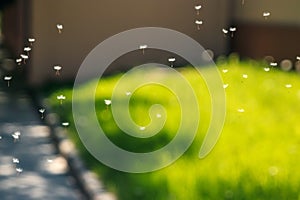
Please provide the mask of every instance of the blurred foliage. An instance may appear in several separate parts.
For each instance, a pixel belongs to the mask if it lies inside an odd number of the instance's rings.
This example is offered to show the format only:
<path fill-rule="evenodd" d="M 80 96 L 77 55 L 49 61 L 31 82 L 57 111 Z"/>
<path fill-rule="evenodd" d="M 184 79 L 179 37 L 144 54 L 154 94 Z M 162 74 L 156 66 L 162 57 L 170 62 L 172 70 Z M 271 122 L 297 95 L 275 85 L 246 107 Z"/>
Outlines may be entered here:
<path fill-rule="evenodd" d="M 192 145 L 182 157 L 169 167 L 155 172 L 142 174 L 131 174 L 117 171 L 103 165 L 92 157 L 81 144 L 73 122 L 69 128 L 70 136 L 77 145 L 83 158 L 91 169 L 95 171 L 106 184 L 109 190 L 116 193 L 120 200 L 126 200 L 141 199 L 145 200 L 190 199 L 196 200 L 215 199 L 243 199 L 247 200 L 260 199 L 300 199 L 300 171 L 298 170 L 300 161 L 300 128 L 298 124 L 300 109 L 300 82 L 298 74 L 291 72 L 283 72 L 275 68 L 265 71 L 268 66 L 262 62 L 250 60 L 242 63 L 235 56 L 228 59 L 223 59 L 218 61 L 218 68 L 225 84 L 229 84 L 226 89 L 227 105 L 227 115 L 221 137 L 212 152 L 205 159 L 199 159 L 198 155 L 201 144 L 209 123 L 211 107 L 209 105 L 210 99 L 205 83 L 197 71 L 190 67 L 181 68 L 177 69 L 189 80 L 199 100 L 201 121 L 197 136 Z M 162 147 L 172 139 L 180 121 L 179 105 L 173 95 L 164 88 L 152 86 L 142 88 L 132 95 L 129 109 L 135 122 L 142 125 L 149 123 L 148 112 L 149 106 L 155 103 L 161 103 L 166 109 L 170 118 L 160 133 L 149 141 L 130 138 L 119 129 L 114 121 L 110 108 L 104 104 L 104 99 L 110 99 L 114 86 L 122 75 L 103 78 L 99 82 L 95 104 L 99 121 L 102 127 L 113 142 L 125 149 L 138 152 L 145 152 Z M 48 102 L 64 121 L 67 120 L 72 122 L 72 87 L 66 87 L 52 92 L 48 97 Z M 78 89 L 82 91 L 82 102 L 91 97 L 84 96 L 91 83 L 87 83 Z M 63 105 L 59 104 L 56 95 L 64 94 L 67 98 Z M 171 82 L 177 82 L 170 77 Z M 245 109 L 239 113 L 238 109 Z M 89 118 L 88 112 L 85 118 Z"/>

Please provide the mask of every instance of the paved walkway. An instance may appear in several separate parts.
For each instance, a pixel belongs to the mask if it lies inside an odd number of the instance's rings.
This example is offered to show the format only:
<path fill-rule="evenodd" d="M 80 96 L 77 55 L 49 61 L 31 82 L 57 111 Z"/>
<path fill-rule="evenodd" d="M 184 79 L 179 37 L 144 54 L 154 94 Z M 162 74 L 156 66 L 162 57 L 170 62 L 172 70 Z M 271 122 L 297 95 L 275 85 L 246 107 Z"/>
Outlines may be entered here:
<path fill-rule="evenodd" d="M 49 136 L 50 132 L 48 128 L 41 122 L 39 113 L 33 106 L 30 97 L 22 90 L 16 90 L 15 81 L 13 79 L 9 88 L 3 78 L 4 74 L 0 70 L 0 162 L 0 200 L 29 200 L 33 199 L 44 200 L 63 200 L 84 199 L 75 183 L 74 179 L 69 174 L 66 161 L 58 154 L 52 141 Z M 12 135 L 20 132 L 19 139 L 14 139 Z"/>

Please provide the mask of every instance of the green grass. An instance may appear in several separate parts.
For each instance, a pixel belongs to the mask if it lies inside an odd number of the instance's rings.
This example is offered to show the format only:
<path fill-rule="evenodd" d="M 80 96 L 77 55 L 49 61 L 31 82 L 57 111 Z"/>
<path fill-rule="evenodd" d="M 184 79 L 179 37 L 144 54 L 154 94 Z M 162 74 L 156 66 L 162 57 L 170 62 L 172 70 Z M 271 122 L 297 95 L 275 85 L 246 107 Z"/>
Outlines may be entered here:
<path fill-rule="evenodd" d="M 300 128 L 298 124 L 300 111 L 300 78 L 298 74 L 285 72 L 275 69 L 265 72 L 263 68 L 265 64 L 255 61 L 239 62 L 233 59 L 217 64 L 224 82 L 229 85 L 226 89 L 227 116 L 220 139 L 211 153 L 203 159 L 198 158 L 199 150 L 209 123 L 211 109 L 209 95 L 205 83 L 199 74 L 192 68 L 188 67 L 179 69 L 193 87 L 197 97 L 200 108 L 201 119 L 197 136 L 188 151 L 178 160 L 170 166 L 158 171 L 144 174 L 133 174 L 121 172 L 108 168 L 97 161 L 87 152 L 80 142 L 73 123 L 69 129 L 71 137 L 76 144 L 82 156 L 90 168 L 96 172 L 105 183 L 109 191 L 116 193 L 120 200 L 126 200 L 141 199 L 145 200 L 190 199 L 239 199 L 257 199 L 300 199 L 300 173 L 299 169 L 300 157 Z M 132 95 L 129 107 L 133 120 L 141 126 L 147 125 L 150 121 L 148 110 L 152 104 L 158 103 L 164 106 L 168 114 L 168 118 L 164 127 L 157 136 L 146 139 L 137 139 L 129 137 L 120 130 L 113 119 L 110 107 L 106 107 L 103 100 L 111 98 L 113 88 L 122 75 L 103 78 L 99 83 L 95 104 L 99 121 L 108 137 L 116 144 L 125 149 L 136 152 L 148 152 L 162 147 L 172 140 L 178 126 L 180 118 L 180 106 L 174 95 L 164 87 L 153 85 L 140 88 Z M 49 95 L 48 102 L 64 121 L 67 120 L 73 122 L 71 109 L 72 99 L 72 88 L 66 87 L 55 91 Z M 82 96 L 78 103 L 86 101 L 91 82 L 79 88 Z M 67 99 L 61 106 L 55 97 L 60 94 L 67 95 Z M 164 79 L 171 84 L 177 83 L 174 77 L 165 75 Z M 242 74 L 248 74 L 248 79 L 243 78 Z M 88 112 L 83 119 L 88 120 L 89 114 Z M 228 73 L 223 73 L 222 69 L 228 69 Z M 287 88 L 285 84 L 291 84 L 292 88 Z M 245 109 L 243 113 L 237 111 L 241 108 Z"/>

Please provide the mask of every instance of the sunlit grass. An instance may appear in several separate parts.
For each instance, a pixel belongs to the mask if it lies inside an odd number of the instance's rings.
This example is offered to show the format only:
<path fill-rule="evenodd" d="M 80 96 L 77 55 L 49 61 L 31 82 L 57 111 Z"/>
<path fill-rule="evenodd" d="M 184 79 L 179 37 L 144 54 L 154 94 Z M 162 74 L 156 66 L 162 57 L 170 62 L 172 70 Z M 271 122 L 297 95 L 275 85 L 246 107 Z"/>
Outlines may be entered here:
<path fill-rule="evenodd" d="M 211 109 L 209 95 L 204 81 L 193 68 L 183 68 L 179 70 L 189 81 L 193 87 L 199 101 L 201 120 L 197 136 L 194 142 L 187 152 L 176 162 L 172 165 L 159 171 L 145 174 L 130 174 L 116 171 L 105 166 L 92 158 L 85 150 L 77 136 L 73 123 L 70 127 L 70 137 L 74 140 L 87 163 L 105 182 L 109 190 L 116 193 L 121 200 L 144 199 L 164 200 L 169 199 L 271 199 L 300 199 L 300 171 L 298 170 L 300 161 L 300 128 L 298 124 L 300 109 L 300 76 L 295 73 L 287 73 L 273 68 L 268 72 L 264 71 L 265 65 L 257 61 L 239 62 L 233 59 L 219 64 L 220 73 L 224 81 L 229 86 L 225 89 L 227 100 L 227 115 L 221 137 L 212 152 L 205 159 L 198 159 L 198 154 L 205 132 L 208 127 Z M 96 108 L 99 122 L 112 141 L 122 148 L 137 152 L 148 152 L 162 147 L 172 139 L 178 127 L 180 116 L 179 105 L 177 100 L 171 92 L 162 87 L 154 86 L 144 86 L 131 95 L 130 112 L 135 122 L 142 126 L 149 123 L 148 108 L 155 103 L 160 103 L 167 109 L 168 117 L 165 126 L 158 135 L 148 140 L 144 139 L 134 139 L 122 133 L 114 121 L 110 110 L 104 103 L 104 99 L 110 99 L 115 84 L 122 75 L 103 78 L 100 82 L 96 95 Z M 72 88 L 65 88 L 53 92 L 48 98 L 49 102 L 53 108 L 63 119 L 72 122 L 71 104 Z M 86 100 L 90 82 L 81 87 L 82 101 Z M 55 97 L 63 93 L 67 98 L 62 106 Z M 171 83 L 177 84 L 175 80 L 171 77 L 167 77 Z M 88 112 L 84 119 L 90 118 Z M 223 69 L 228 69 L 227 73 L 223 73 Z"/>

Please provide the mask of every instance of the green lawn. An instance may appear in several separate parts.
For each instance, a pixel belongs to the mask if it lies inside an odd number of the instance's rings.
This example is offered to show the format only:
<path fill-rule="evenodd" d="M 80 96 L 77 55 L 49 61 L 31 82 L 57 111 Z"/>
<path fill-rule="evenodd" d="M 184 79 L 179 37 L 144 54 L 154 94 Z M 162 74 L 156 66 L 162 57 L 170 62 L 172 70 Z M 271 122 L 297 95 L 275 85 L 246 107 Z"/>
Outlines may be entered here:
<path fill-rule="evenodd" d="M 105 183 L 109 191 L 116 193 L 120 200 L 130 200 L 141 199 L 146 200 L 189 199 L 193 200 L 218 199 L 257 199 L 296 199 L 300 200 L 300 128 L 298 124 L 300 112 L 300 76 L 295 73 L 271 69 L 267 72 L 263 69 L 267 66 L 260 62 L 254 61 L 240 62 L 233 59 L 217 63 L 225 85 L 228 84 L 226 91 L 227 114 L 225 124 L 220 139 L 211 153 L 203 159 L 198 158 L 199 150 L 209 123 L 211 109 L 209 94 L 203 80 L 196 70 L 190 67 L 178 69 L 193 87 L 198 100 L 201 117 L 197 136 L 188 151 L 172 165 L 156 172 L 141 174 L 133 174 L 121 172 L 108 168 L 97 161 L 88 153 L 82 145 L 77 135 L 72 117 L 72 88 L 68 87 L 57 89 L 48 96 L 48 102 L 60 116 L 62 120 L 70 122 L 69 133 L 71 137 L 77 145 L 83 158 L 91 169 L 95 171 Z M 148 110 L 152 104 L 158 103 L 163 105 L 166 109 L 168 116 L 164 127 L 157 136 L 147 139 L 138 139 L 127 136 L 119 129 L 112 117 L 111 108 L 104 105 L 104 99 L 111 99 L 112 91 L 115 85 L 120 78 L 122 74 L 104 78 L 99 81 L 95 105 L 99 122 L 110 139 L 119 146 L 125 149 L 136 152 L 148 152 L 162 147 L 172 140 L 180 121 L 180 107 L 176 98 L 169 90 L 158 85 L 150 85 L 139 88 L 131 97 L 129 110 L 134 121 L 141 126 L 147 125 L 150 121 Z M 80 88 L 83 97 L 78 103 L 85 101 L 87 92 L 91 83 L 87 83 Z M 165 74 L 163 78 L 169 83 L 176 83 L 176 78 Z M 67 98 L 61 106 L 56 97 L 63 93 Z M 89 112 L 82 118 L 88 120 Z M 246 74 L 247 78 L 242 77 Z"/>

